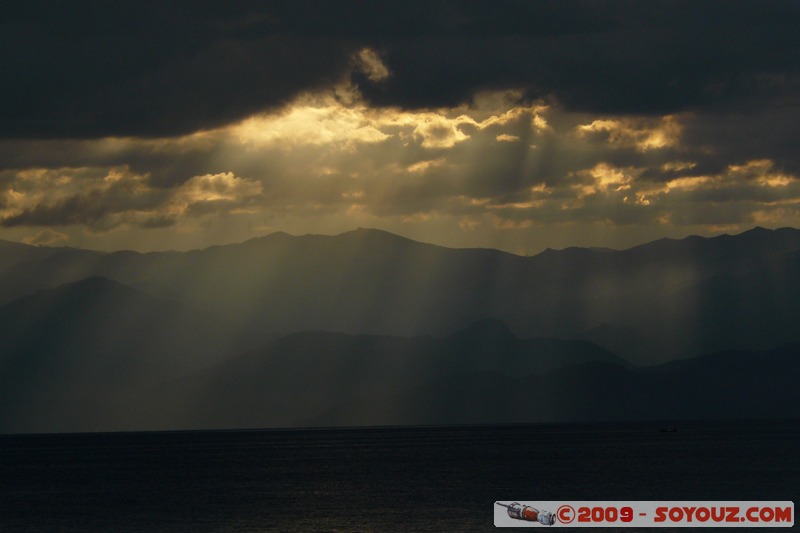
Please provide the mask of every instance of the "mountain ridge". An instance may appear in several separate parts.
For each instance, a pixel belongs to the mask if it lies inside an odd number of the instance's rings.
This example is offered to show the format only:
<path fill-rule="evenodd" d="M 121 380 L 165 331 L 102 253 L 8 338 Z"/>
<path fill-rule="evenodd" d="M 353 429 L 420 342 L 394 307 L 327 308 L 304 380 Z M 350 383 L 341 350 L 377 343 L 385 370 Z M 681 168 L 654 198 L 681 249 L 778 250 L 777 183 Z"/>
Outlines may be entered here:
<path fill-rule="evenodd" d="M 486 248 L 448 248 L 416 241 L 380 230 L 359 229 L 333 236 L 275 233 L 240 243 L 184 252 L 100 252 L 32 247 L 44 256 L 17 260 L 10 255 L 0 283 L 0 305 L 38 290 L 97 275 L 210 315 L 224 313 L 243 331 L 261 330 L 265 336 L 278 336 L 297 331 L 320 330 L 407 336 L 447 334 L 488 316 L 499 319 L 522 337 L 549 337 L 591 340 L 636 363 L 654 362 L 731 347 L 724 339 L 741 339 L 742 347 L 761 347 L 800 339 L 781 317 L 796 317 L 799 311 L 783 294 L 796 294 L 798 282 L 792 276 L 800 266 L 800 230 L 755 228 L 734 236 L 690 237 L 678 240 L 664 239 L 618 252 L 573 248 L 526 257 Z M 723 306 L 718 303 L 737 293 L 750 295 L 758 300 L 761 319 L 738 305 Z M 759 328 L 747 327 L 747 321 L 759 322 Z"/>
<path fill-rule="evenodd" d="M 557 249 L 549 247 L 533 255 L 521 255 L 491 247 L 455 247 L 429 243 L 400 235 L 383 229 L 359 227 L 336 234 L 322 234 L 316 233 L 294 234 L 283 231 L 275 231 L 238 242 L 222 244 L 213 244 L 203 248 L 194 248 L 181 251 L 177 250 L 165 250 L 143 251 L 124 249 L 109 251 L 103 251 L 90 248 L 80 248 L 65 246 L 33 245 L 20 242 L 0 239 L 0 245 L 12 245 L 24 248 L 63 251 L 91 252 L 103 254 L 130 253 L 142 255 L 151 254 L 180 254 L 205 251 L 211 249 L 232 247 L 272 239 L 329 238 L 363 235 L 382 235 L 393 239 L 453 250 L 490 250 L 518 257 L 531 258 L 546 252 L 550 253 L 571 250 L 585 250 L 602 253 L 607 252 L 624 252 L 660 243 L 680 243 L 685 241 L 722 239 L 751 236 L 800 234 L 800 229 L 787 226 L 772 229 L 759 226 L 754 227 L 736 234 L 723 233 L 710 236 L 704 236 L 693 234 L 678 238 L 665 237 L 619 249 L 604 247 L 571 245 Z"/>
<path fill-rule="evenodd" d="M 741 350 L 717 352 L 660 365 L 636 367 L 590 341 L 517 336 L 505 322 L 488 316 L 441 336 L 395 336 L 324 331 L 297 331 L 252 348 L 233 349 L 228 329 L 217 339 L 209 336 L 217 325 L 190 315 L 180 319 L 181 305 L 160 300 L 102 276 L 94 276 L 40 292 L 0 307 L 0 361 L 0 433 L 14 432 L 292 427 L 343 425 L 585 421 L 720 417 L 797 416 L 800 399 L 795 380 L 800 374 L 800 342 L 762 351 Z M 31 342 L 8 343 L 14 332 Z"/>

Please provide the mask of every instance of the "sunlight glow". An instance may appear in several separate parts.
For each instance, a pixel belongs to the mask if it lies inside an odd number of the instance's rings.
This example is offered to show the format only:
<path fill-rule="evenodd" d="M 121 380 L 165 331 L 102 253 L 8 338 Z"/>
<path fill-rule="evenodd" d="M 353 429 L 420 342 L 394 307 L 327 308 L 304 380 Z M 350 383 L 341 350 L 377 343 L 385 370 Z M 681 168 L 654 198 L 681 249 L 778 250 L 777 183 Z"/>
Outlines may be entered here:
<path fill-rule="evenodd" d="M 573 190 L 577 191 L 579 199 L 599 193 L 607 193 L 612 190 L 617 192 L 630 189 L 634 178 L 632 174 L 632 169 L 621 169 L 605 163 L 599 163 L 589 170 L 576 173 L 584 182 L 572 186 Z"/>
<path fill-rule="evenodd" d="M 209 174 L 193 177 L 180 186 L 176 191 L 175 198 L 177 202 L 188 204 L 223 200 L 228 201 L 236 201 L 251 196 L 256 196 L 262 194 L 262 185 L 259 181 L 240 178 L 229 173 Z"/>
<path fill-rule="evenodd" d="M 676 146 L 679 141 L 682 128 L 675 116 L 670 115 L 655 119 L 598 119 L 586 125 L 581 125 L 576 128 L 577 137 L 584 138 L 599 134 L 603 135 L 609 144 L 625 147 L 632 147 L 641 152 Z"/>
<path fill-rule="evenodd" d="M 489 112 L 488 116 L 480 120 L 473 118 L 472 114 L 486 114 L 486 110 L 475 111 L 464 107 L 452 109 L 408 111 L 393 108 L 377 109 L 368 107 L 361 99 L 356 89 L 343 84 L 331 93 L 305 94 L 278 112 L 253 116 L 228 129 L 235 138 L 244 145 L 274 147 L 286 149 L 302 145 L 341 145 L 350 147 L 358 143 L 378 143 L 394 137 L 413 141 L 424 148 L 437 149 L 451 148 L 471 137 L 463 128 L 470 127 L 480 130 L 505 127 L 521 120 L 529 120 L 532 128 L 540 131 L 550 128 L 541 113 L 547 110 L 545 106 L 514 106 L 510 109 Z M 509 133 L 499 133 L 495 136 L 498 141 L 516 141 L 520 136 Z"/>

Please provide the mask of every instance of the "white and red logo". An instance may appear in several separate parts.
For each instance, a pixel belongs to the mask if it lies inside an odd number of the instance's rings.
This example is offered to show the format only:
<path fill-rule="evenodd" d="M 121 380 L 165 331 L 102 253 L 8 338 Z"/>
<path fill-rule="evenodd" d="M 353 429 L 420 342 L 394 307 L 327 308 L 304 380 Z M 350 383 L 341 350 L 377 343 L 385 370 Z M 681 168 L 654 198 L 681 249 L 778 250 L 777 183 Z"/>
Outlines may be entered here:
<path fill-rule="evenodd" d="M 623 502 L 607 501 L 539 501 L 503 503 L 498 501 L 495 508 L 495 527 L 533 527 L 537 526 L 576 527 L 789 527 L 794 526 L 794 503 L 790 501 L 630 501 Z"/>

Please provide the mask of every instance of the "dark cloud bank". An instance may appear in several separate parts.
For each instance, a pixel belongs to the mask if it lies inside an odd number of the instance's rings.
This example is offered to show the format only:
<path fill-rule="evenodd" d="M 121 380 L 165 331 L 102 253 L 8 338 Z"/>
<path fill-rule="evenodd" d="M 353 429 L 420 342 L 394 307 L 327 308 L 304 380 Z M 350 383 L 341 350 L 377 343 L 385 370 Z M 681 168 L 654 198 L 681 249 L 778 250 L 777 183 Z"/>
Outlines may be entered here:
<path fill-rule="evenodd" d="M 219 126 L 285 103 L 299 92 L 321 88 L 351 75 L 367 99 L 375 105 L 421 108 L 466 103 L 477 90 L 520 88 L 529 98 L 557 102 L 568 110 L 615 114 L 662 114 L 683 111 L 743 109 L 796 105 L 800 60 L 797 29 L 800 25 L 800 4 L 793 2 L 429 2 L 420 5 L 397 2 L 296 2 L 286 3 L 230 2 L 204 5 L 195 1 L 168 5 L 125 1 L 80 3 L 36 2 L 5 6 L 0 41 L 5 52 L 0 59 L 5 78 L 0 91 L 0 136 L 7 138 L 90 138 L 106 136 L 171 136 Z M 353 67 L 354 53 L 366 46 L 378 51 L 392 75 L 377 83 Z"/>

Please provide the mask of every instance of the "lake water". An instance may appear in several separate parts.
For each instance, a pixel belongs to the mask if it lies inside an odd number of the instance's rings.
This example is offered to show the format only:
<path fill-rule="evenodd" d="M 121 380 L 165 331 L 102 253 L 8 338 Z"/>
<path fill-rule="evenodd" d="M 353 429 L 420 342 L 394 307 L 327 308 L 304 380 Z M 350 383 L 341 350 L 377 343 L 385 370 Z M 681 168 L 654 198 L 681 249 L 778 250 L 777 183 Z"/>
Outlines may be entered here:
<path fill-rule="evenodd" d="M 800 424 L 796 421 L 762 421 L 758 422 L 677 422 L 675 434 L 658 432 L 659 424 L 598 424 L 189 432 L 0 436 L 0 531 L 493 531 L 494 501 L 579 500 L 795 500 L 800 496 Z"/>

